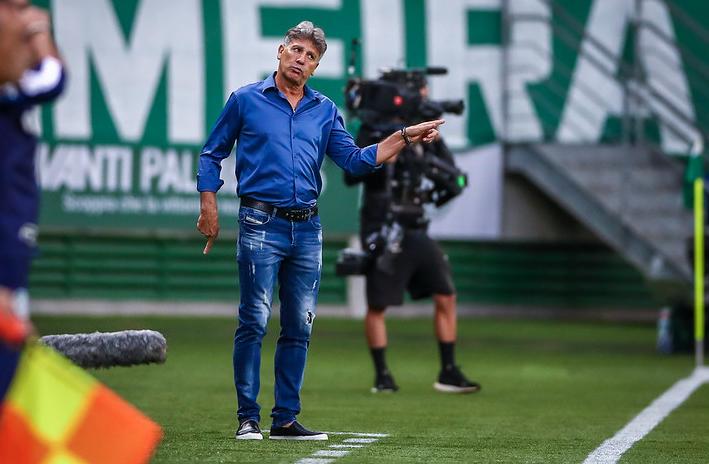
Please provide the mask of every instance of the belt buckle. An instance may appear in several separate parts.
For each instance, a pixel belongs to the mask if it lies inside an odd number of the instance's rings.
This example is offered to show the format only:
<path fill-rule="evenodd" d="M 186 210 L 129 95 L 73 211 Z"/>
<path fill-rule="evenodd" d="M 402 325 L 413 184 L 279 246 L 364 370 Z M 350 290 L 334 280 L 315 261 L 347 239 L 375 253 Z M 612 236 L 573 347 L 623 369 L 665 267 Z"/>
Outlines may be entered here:
<path fill-rule="evenodd" d="M 308 219 L 309 219 L 309 210 L 305 209 L 299 209 L 301 210 L 297 210 L 296 215 L 298 219 L 296 220 L 300 221 L 304 221 Z"/>
<path fill-rule="evenodd" d="M 314 208 L 302 208 L 304 209 L 283 210 L 285 216 L 287 220 L 300 222 L 305 221 L 311 218 L 314 214 Z"/>

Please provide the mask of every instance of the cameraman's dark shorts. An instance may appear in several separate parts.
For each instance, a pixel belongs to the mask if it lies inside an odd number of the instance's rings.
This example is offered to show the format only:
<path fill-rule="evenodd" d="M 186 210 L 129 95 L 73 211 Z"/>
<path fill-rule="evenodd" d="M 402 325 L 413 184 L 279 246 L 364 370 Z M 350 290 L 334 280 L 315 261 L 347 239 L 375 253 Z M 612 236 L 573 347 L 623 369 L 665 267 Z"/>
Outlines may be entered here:
<path fill-rule="evenodd" d="M 370 307 L 381 308 L 392 305 L 397 306 L 403 303 L 404 291 L 407 290 L 413 299 L 420 299 L 429 297 L 435 294 L 451 295 L 455 293 L 450 267 L 447 258 L 437 243 L 427 235 L 426 230 L 408 230 L 405 235 L 402 244 L 402 251 L 394 260 L 394 274 L 386 273 L 374 267 L 366 276 L 367 302 Z"/>

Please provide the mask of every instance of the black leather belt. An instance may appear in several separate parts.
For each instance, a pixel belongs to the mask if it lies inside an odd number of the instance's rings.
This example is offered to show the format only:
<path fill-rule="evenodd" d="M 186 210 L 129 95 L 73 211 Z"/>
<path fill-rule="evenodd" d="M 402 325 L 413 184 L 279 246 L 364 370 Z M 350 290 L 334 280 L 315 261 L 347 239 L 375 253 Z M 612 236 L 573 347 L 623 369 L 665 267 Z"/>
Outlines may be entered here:
<path fill-rule="evenodd" d="M 291 209 L 279 208 L 267 203 L 248 197 L 240 197 L 241 206 L 253 208 L 266 213 L 270 215 L 273 214 L 276 216 L 290 221 L 301 222 L 307 221 L 313 217 L 318 215 L 318 209 L 317 205 L 311 207 L 299 209 Z"/>

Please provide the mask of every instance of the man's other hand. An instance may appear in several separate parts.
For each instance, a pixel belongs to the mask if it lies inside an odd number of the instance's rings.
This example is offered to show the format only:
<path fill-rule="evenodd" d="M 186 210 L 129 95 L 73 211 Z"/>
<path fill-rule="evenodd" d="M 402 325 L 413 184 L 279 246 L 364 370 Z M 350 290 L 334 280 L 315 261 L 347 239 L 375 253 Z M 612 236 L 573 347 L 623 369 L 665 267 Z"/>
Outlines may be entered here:
<path fill-rule="evenodd" d="M 405 132 L 411 143 L 421 142 L 426 143 L 432 143 L 439 135 L 438 127 L 446 122 L 442 118 L 437 120 L 428 121 L 415 125 L 406 127 Z"/>
<path fill-rule="evenodd" d="M 207 238 L 207 242 L 203 251 L 203 254 L 209 254 L 214 242 L 218 236 L 219 232 L 219 225 L 216 198 L 216 193 L 212 192 L 201 192 L 200 197 L 201 208 L 200 209 L 200 214 L 197 223 L 197 229 Z"/>
<path fill-rule="evenodd" d="M 445 122 L 443 119 L 437 119 L 406 127 L 400 131 L 395 132 L 381 142 L 377 144 L 376 163 L 379 164 L 386 162 L 399 153 L 407 144 L 420 142 L 427 143 L 433 142 L 439 135 L 437 128 Z"/>

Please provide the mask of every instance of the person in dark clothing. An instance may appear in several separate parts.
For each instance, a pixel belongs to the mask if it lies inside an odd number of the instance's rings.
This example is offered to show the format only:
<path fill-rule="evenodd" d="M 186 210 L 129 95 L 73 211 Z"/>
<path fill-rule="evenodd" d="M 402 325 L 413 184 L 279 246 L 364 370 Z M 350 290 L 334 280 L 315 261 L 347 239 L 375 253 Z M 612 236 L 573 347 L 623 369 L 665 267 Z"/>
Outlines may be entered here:
<path fill-rule="evenodd" d="M 372 392 L 395 392 L 399 388 L 386 364 L 385 353 L 388 343 L 385 319 L 385 311 L 388 306 L 402 305 L 405 290 L 415 299 L 432 297 L 434 304 L 434 326 L 440 354 L 441 369 L 434 387 L 437 391 L 453 393 L 470 393 L 480 390 L 479 384 L 466 378 L 455 362 L 454 351 L 457 333 L 456 293 L 448 260 L 439 246 L 427 233 L 429 222 L 424 206 L 428 202 L 441 206 L 463 190 L 453 186 L 452 191 L 438 192 L 426 177 L 427 155 L 433 154 L 438 161 L 451 166 L 455 165 L 452 154 L 440 137 L 429 145 L 412 144 L 380 170 L 362 177 L 346 176 L 345 180 L 350 186 L 360 182 L 364 184 L 362 205 L 360 212 L 360 238 L 363 249 L 376 252 L 376 260 L 366 274 L 367 312 L 365 318 L 365 333 L 375 369 L 375 379 Z M 356 143 L 361 146 L 374 142 L 382 136 L 382 128 L 363 124 Z"/>
<path fill-rule="evenodd" d="M 50 22 L 47 12 L 34 7 L 24 0 L 1 0 L 0 4 L 8 2 L 22 15 L 27 25 L 26 31 L 32 56 L 31 67 L 25 71 L 17 81 L 5 83 L 0 89 L 0 176 L 0 289 L 12 293 L 16 311 L 24 318 L 28 317 L 27 290 L 30 262 L 35 252 L 38 229 L 37 225 L 40 195 L 35 172 L 35 159 L 37 144 L 37 137 L 34 130 L 27 123 L 26 113 L 37 105 L 52 101 L 63 91 L 65 80 L 64 69 L 51 35 Z"/>
<path fill-rule="evenodd" d="M 27 292 L 30 261 L 35 251 L 39 202 L 39 192 L 35 175 L 35 157 L 37 137 L 25 124 L 25 114 L 34 106 L 51 100 L 61 93 L 64 83 L 64 72 L 50 33 L 50 20 L 46 11 L 33 7 L 25 0 L 0 0 L 0 401 L 8 389 L 19 359 L 20 348 L 32 330 L 29 320 L 29 306 Z"/>

